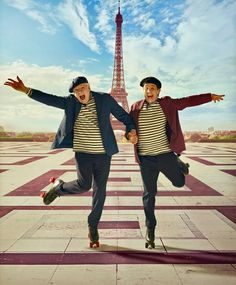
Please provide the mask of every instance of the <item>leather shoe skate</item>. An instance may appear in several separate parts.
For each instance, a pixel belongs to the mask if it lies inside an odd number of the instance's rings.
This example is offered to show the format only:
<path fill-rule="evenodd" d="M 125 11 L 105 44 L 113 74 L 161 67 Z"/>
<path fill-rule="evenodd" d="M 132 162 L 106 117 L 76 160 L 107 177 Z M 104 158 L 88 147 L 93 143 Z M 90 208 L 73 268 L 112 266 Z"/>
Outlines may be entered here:
<path fill-rule="evenodd" d="M 180 159 L 177 155 L 177 160 L 180 167 L 181 171 L 184 175 L 188 175 L 189 173 L 189 169 L 190 165 L 187 163 L 185 163 L 181 160 Z"/>

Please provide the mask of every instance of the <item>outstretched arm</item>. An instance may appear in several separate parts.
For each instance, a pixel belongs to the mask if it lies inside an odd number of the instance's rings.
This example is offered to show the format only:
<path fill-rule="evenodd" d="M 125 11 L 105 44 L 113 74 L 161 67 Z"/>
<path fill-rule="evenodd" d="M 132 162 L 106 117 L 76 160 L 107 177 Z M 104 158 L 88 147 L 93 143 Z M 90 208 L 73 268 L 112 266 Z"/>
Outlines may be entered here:
<path fill-rule="evenodd" d="M 224 99 L 223 97 L 226 95 L 223 95 L 211 94 L 212 102 L 213 100 L 216 104 L 217 101 L 220 101 Z"/>
<path fill-rule="evenodd" d="M 169 97 L 171 99 L 169 99 L 170 101 L 177 110 L 182 110 L 186 108 L 187 107 L 191 107 L 196 106 L 207 103 L 213 101 L 215 102 L 223 100 L 223 97 L 226 95 L 220 95 L 209 93 L 205 93 L 207 94 L 194 95 L 187 97 L 173 99 Z"/>
<path fill-rule="evenodd" d="M 14 80 L 10 78 L 9 77 L 7 81 L 5 81 L 4 85 L 9 86 L 16 90 L 27 94 L 30 90 L 30 88 L 25 86 L 23 82 L 19 77 L 20 76 L 17 76 L 17 80 Z"/>
<path fill-rule="evenodd" d="M 46 105 L 62 109 L 65 109 L 67 100 L 67 97 L 63 97 L 45 93 L 41 91 L 35 89 L 31 89 L 31 88 L 25 86 L 22 80 L 21 80 L 18 75 L 16 80 L 9 78 L 8 79 L 4 84 L 4 85 L 9 86 L 16 90 L 24 93 L 28 95 L 29 97 L 30 98 Z"/>

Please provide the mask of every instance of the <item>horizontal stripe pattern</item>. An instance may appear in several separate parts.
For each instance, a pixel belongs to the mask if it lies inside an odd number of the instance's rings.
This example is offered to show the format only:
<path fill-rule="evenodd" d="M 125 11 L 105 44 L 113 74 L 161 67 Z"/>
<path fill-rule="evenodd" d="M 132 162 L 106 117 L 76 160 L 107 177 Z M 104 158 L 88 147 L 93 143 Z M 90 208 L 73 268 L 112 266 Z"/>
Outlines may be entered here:
<path fill-rule="evenodd" d="M 170 152 L 171 151 L 166 133 L 166 118 L 160 105 L 159 102 L 154 102 L 156 103 L 149 104 L 145 102 L 139 116 L 139 134 L 138 151 L 139 155 L 155 155 L 163 153 Z"/>
<path fill-rule="evenodd" d="M 102 140 L 100 130 L 98 125 L 98 121 L 95 101 L 93 97 L 89 101 L 87 105 L 82 105 L 80 112 L 75 122 L 74 129 L 73 149 L 75 152 L 98 153 L 105 153 L 105 151 Z"/>

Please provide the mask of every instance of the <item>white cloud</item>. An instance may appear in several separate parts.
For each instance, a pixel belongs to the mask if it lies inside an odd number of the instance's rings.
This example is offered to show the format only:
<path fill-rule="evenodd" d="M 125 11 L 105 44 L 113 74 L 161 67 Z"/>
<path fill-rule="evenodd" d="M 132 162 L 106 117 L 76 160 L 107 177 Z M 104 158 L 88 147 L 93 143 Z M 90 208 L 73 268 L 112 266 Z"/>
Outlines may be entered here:
<path fill-rule="evenodd" d="M 151 18 L 151 15 L 147 14 L 145 15 L 144 15 L 137 20 L 139 23 L 143 31 L 147 31 L 147 33 L 151 29 L 155 27 L 156 23 L 154 18 Z"/>
<path fill-rule="evenodd" d="M 58 5 L 54 5 L 50 2 L 43 5 L 40 1 L 32 0 L 4 0 L 8 5 L 20 10 L 33 20 L 39 23 L 39 27 L 40 31 L 53 34 L 57 31 L 62 23 L 66 25 L 72 32 L 74 36 L 84 44 L 89 47 L 92 51 L 99 52 L 99 47 L 97 43 L 95 35 L 90 31 L 88 17 L 86 7 L 81 0 L 67 0 L 61 1 Z"/>
<path fill-rule="evenodd" d="M 192 109 L 188 112 L 184 111 L 181 115 L 184 129 L 196 129 L 196 124 L 195 122 L 196 114 L 203 119 L 201 124 L 200 129 L 204 129 L 208 123 L 215 126 L 220 129 L 227 128 L 235 128 L 236 116 L 232 110 L 236 108 L 236 98 L 234 92 L 236 88 L 235 73 L 236 73 L 235 56 L 236 39 L 235 37 L 234 18 L 236 14 L 236 4 L 232 1 L 225 1 L 221 2 L 216 5 L 214 1 L 187 1 L 188 8 L 184 11 L 182 21 L 178 24 L 176 32 L 173 36 L 169 35 L 159 41 L 157 35 L 155 38 L 152 34 L 126 35 L 123 40 L 125 77 L 127 90 L 129 94 L 128 99 L 130 104 L 142 98 L 142 90 L 139 86 L 139 81 L 146 76 L 156 76 L 163 82 L 162 96 L 168 95 L 174 97 L 182 97 L 197 94 L 210 92 L 218 94 L 226 94 L 225 100 L 217 104 L 210 104 Z"/>
<path fill-rule="evenodd" d="M 222 1 L 217 4 L 214 0 L 206 1 L 197 1 L 189 0 L 178 6 L 172 7 L 167 5 L 162 8 L 159 16 L 156 12 L 156 6 L 151 12 L 149 7 L 144 5 L 144 1 L 133 0 L 131 1 L 125 1 L 123 5 L 123 18 L 127 25 L 134 24 L 142 29 L 136 29 L 134 33 L 126 33 L 123 25 L 123 34 L 124 64 L 126 87 L 129 94 L 128 99 L 130 104 L 142 97 L 142 91 L 139 87 L 139 82 L 143 77 L 152 75 L 160 78 L 163 83 L 162 95 L 169 95 L 175 97 L 181 97 L 196 94 L 209 92 L 221 94 L 226 94 L 225 101 L 220 104 L 209 104 L 204 110 L 205 117 L 210 119 L 208 112 L 217 114 L 223 111 L 227 112 L 235 103 L 234 91 L 236 87 L 234 76 L 236 70 L 234 61 L 236 44 L 235 37 L 234 20 L 236 8 L 234 1 Z M 114 54 L 114 40 L 108 34 L 104 41 L 110 53 Z M 148 32 L 148 24 L 150 20 L 150 28 L 155 26 L 160 34 Z M 232 128 L 232 120 L 228 118 L 233 115 L 229 110 L 230 114 L 224 116 L 226 126 L 229 120 Z M 171 29 L 171 33 L 162 30 L 164 24 L 168 24 Z M 216 121 L 217 115 L 211 114 L 211 118 Z M 105 5 L 103 9 L 111 9 Z M 179 13 L 175 13 L 177 9 Z"/>
<path fill-rule="evenodd" d="M 145 24 L 144 29 L 148 30 L 154 27 L 155 27 L 156 23 L 155 19 L 151 18 L 149 18 Z"/>
<path fill-rule="evenodd" d="M 32 0 L 5 0 L 5 1 L 8 5 L 13 7 L 21 11 L 27 15 L 29 17 L 40 24 L 39 28 L 41 30 L 40 31 L 52 34 L 54 34 L 56 31 L 55 21 L 51 14 L 51 8 L 50 4 L 44 5 L 43 5 Z"/>
<path fill-rule="evenodd" d="M 63 110 L 50 107 L 31 100 L 26 95 L 16 91 L 9 87 L 0 84 L 1 104 L 2 107 L 0 111 L 1 125 L 2 125 L 9 130 L 15 130 L 22 131 L 26 130 L 31 131 L 56 131 L 63 116 Z M 29 65 L 21 61 L 13 62 L 13 63 L 0 66 L 0 81 L 5 82 L 9 78 L 16 78 L 17 74 L 22 79 L 25 85 L 48 93 L 60 96 L 68 96 L 68 88 L 73 78 L 79 75 L 77 74 L 85 75 L 78 70 L 79 69 L 73 70 L 65 69 L 59 66 L 53 66 L 41 67 L 37 65 Z M 86 74 L 85 76 L 87 77 L 93 90 L 101 91 L 105 92 L 109 90 L 108 88 L 110 83 L 108 79 L 98 74 Z"/>
<path fill-rule="evenodd" d="M 27 10 L 32 8 L 34 2 L 30 0 L 4 0 L 7 4 L 20 10 Z"/>
<path fill-rule="evenodd" d="M 32 11 L 27 11 L 27 15 L 33 19 L 34 20 L 40 23 L 41 27 L 40 25 L 40 30 L 43 32 L 49 33 L 53 33 L 55 32 L 55 28 L 51 26 L 40 12 L 35 10 L 30 10 Z"/>
<path fill-rule="evenodd" d="M 110 15 L 108 11 L 103 8 L 104 9 L 98 9 L 98 13 L 99 13 L 97 18 L 98 20 L 97 25 L 96 23 L 95 28 L 99 30 L 104 34 L 106 35 L 112 31 L 112 27 L 109 23 L 111 19 L 109 15 Z"/>
<path fill-rule="evenodd" d="M 178 26 L 176 34 L 179 40 L 178 51 L 178 56 L 184 58 L 184 63 L 192 63 L 194 58 L 196 63 L 203 63 L 207 60 L 208 62 L 217 58 L 221 60 L 231 55 L 235 55 L 235 33 L 234 20 L 236 8 L 236 2 L 230 1 L 224 1 L 215 5 L 213 0 L 209 1 L 197 1 L 187 0 L 188 6 L 183 15 L 183 21 Z"/>
<path fill-rule="evenodd" d="M 134 10 L 133 8 L 132 10 L 130 6 L 129 8 L 132 16 L 133 16 L 132 21 L 137 27 L 138 28 L 142 30 L 140 31 L 146 32 L 155 27 L 156 24 L 155 17 L 152 12 L 153 11 L 147 11 L 143 7 L 135 6 Z"/>
<path fill-rule="evenodd" d="M 185 90 L 186 93 L 198 90 L 200 92 L 204 90 L 215 92 L 231 93 L 236 84 L 232 76 L 235 72 L 235 66 L 233 62 L 233 57 L 235 57 L 235 49 L 236 43 L 233 25 L 236 8 L 233 1 L 225 1 L 216 5 L 211 1 L 188 1 L 188 7 L 184 14 L 183 20 L 177 28 L 175 37 L 166 36 L 162 44 L 157 39 L 150 35 L 130 36 L 126 36 L 123 41 L 125 66 L 126 74 L 131 77 L 135 74 L 140 78 L 143 76 L 152 74 L 161 78 L 164 82 L 165 89 L 169 92 L 179 95 Z"/>
<path fill-rule="evenodd" d="M 153 4 L 157 1 L 155 0 L 146 0 L 146 3 L 149 5 Z"/>
<path fill-rule="evenodd" d="M 90 32 L 89 28 L 89 24 L 87 12 L 86 8 L 82 3 L 81 1 L 73 0 L 66 0 L 58 5 L 58 14 L 59 12 L 58 18 L 66 24 L 73 32 L 74 36 L 86 45 L 92 50 L 96 52 L 100 51 L 99 50 L 99 47 L 96 41 L 96 38 L 94 34 Z"/>

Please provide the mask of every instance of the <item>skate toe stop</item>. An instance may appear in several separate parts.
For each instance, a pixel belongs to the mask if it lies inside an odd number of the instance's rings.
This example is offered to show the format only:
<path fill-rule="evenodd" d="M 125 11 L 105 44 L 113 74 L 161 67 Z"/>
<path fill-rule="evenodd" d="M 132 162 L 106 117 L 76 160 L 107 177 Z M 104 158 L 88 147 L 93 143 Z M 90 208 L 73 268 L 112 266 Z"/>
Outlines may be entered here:
<path fill-rule="evenodd" d="M 54 183 L 56 179 L 55 177 L 51 177 L 49 180 L 50 183 Z"/>

